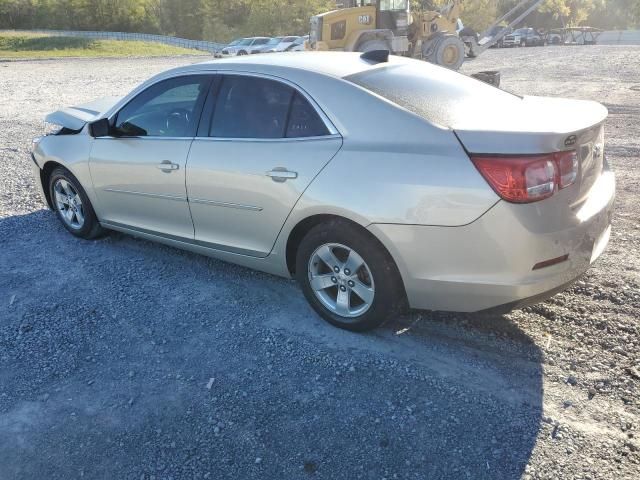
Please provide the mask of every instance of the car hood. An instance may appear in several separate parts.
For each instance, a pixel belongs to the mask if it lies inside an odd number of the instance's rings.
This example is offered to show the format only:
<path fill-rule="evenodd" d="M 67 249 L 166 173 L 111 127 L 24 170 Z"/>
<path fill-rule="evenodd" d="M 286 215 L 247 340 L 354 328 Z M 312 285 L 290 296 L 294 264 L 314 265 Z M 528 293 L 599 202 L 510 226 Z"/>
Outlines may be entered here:
<path fill-rule="evenodd" d="M 51 113 L 45 117 L 45 121 L 73 130 L 81 130 L 85 124 L 99 118 L 116 104 L 122 97 L 105 97 L 85 104 L 65 108 Z"/>

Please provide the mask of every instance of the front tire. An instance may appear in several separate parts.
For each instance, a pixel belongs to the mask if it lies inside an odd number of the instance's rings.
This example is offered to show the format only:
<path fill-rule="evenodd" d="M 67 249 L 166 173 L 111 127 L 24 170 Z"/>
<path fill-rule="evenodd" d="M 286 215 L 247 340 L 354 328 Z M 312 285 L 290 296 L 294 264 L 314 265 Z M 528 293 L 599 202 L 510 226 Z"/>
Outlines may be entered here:
<path fill-rule="evenodd" d="M 333 220 L 313 227 L 300 242 L 296 257 L 296 276 L 306 298 L 317 313 L 332 325 L 347 330 L 362 332 L 378 327 L 395 314 L 399 313 L 405 304 L 404 289 L 400 275 L 395 264 L 388 253 L 380 243 L 362 228 L 342 220 Z"/>
<path fill-rule="evenodd" d="M 64 168 L 59 167 L 54 169 L 49 178 L 49 192 L 54 211 L 65 228 L 73 235 L 87 240 L 96 238 L 104 234 L 104 230 L 100 225 L 87 195 L 80 183 L 73 174 Z"/>
<path fill-rule="evenodd" d="M 443 34 L 429 40 L 423 44 L 423 58 L 432 63 L 457 71 L 461 66 L 464 61 L 465 55 L 465 47 L 463 42 L 457 35 L 449 34 Z"/>

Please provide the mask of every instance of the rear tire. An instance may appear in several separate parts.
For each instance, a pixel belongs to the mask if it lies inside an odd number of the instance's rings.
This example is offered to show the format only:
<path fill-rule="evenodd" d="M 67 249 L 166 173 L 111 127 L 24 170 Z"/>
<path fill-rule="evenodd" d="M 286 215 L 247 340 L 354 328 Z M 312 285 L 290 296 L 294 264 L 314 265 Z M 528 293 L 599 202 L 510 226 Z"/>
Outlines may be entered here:
<path fill-rule="evenodd" d="M 394 315 L 401 312 L 406 303 L 403 283 L 395 263 L 381 244 L 367 232 L 360 227 L 343 220 L 332 220 L 313 227 L 301 241 L 296 254 L 296 277 L 306 298 L 315 311 L 330 324 L 343 329 L 360 332 L 372 329 L 381 325 Z"/>
<path fill-rule="evenodd" d="M 89 240 L 102 236 L 105 232 L 99 223 L 94 210 L 85 191 L 75 176 L 69 171 L 62 167 L 57 167 L 52 172 L 49 178 L 49 192 L 54 211 L 65 228 L 72 234 L 77 237 Z"/>

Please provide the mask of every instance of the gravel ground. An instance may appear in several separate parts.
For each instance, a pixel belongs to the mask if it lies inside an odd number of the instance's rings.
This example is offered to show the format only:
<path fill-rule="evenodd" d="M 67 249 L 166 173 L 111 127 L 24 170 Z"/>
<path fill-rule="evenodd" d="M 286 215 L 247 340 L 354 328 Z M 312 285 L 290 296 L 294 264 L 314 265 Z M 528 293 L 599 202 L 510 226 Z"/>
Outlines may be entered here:
<path fill-rule="evenodd" d="M 612 241 L 606 253 L 579 283 L 544 303 L 502 316 L 411 313 L 372 333 L 359 335 L 333 329 L 313 314 L 293 282 L 119 234 L 92 243 L 70 236 L 38 199 L 30 172 L 29 141 L 41 131 L 42 116 L 61 106 L 81 103 L 99 96 L 123 94 L 151 74 L 195 59 L 185 58 L 63 60 L 0 63 L 0 431 L 0 479 L 194 479 L 198 478 L 263 479 L 389 479 L 640 478 L 640 352 L 639 327 L 640 305 L 639 244 L 640 68 L 638 47 L 594 46 L 492 50 L 462 69 L 466 72 L 500 68 L 504 88 L 515 92 L 599 100 L 609 108 L 607 152 L 618 178 L 618 196 Z"/>

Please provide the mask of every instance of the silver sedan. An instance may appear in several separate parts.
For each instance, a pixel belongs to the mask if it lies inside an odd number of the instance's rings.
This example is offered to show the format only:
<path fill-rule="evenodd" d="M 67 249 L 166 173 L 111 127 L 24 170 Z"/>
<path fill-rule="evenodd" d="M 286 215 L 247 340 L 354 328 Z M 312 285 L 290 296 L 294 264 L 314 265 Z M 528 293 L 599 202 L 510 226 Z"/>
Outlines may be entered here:
<path fill-rule="evenodd" d="M 319 52 L 264 55 L 209 62 L 177 68 L 153 77 L 122 99 L 106 99 L 49 114 L 49 133 L 34 142 L 34 172 L 44 198 L 71 234 L 93 239 L 112 229 L 297 280 L 312 307 L 331 324 L 359 332 L 379 325 L 405 307 L 468 312 L 490 309 L 506 311 L 544 299 L 582 275 L 607 247 L 616 183 L 604 156 L 605 108 L 596 102 L 516 96 L 444 68 L 379 52 L 363 54 Z"/>

